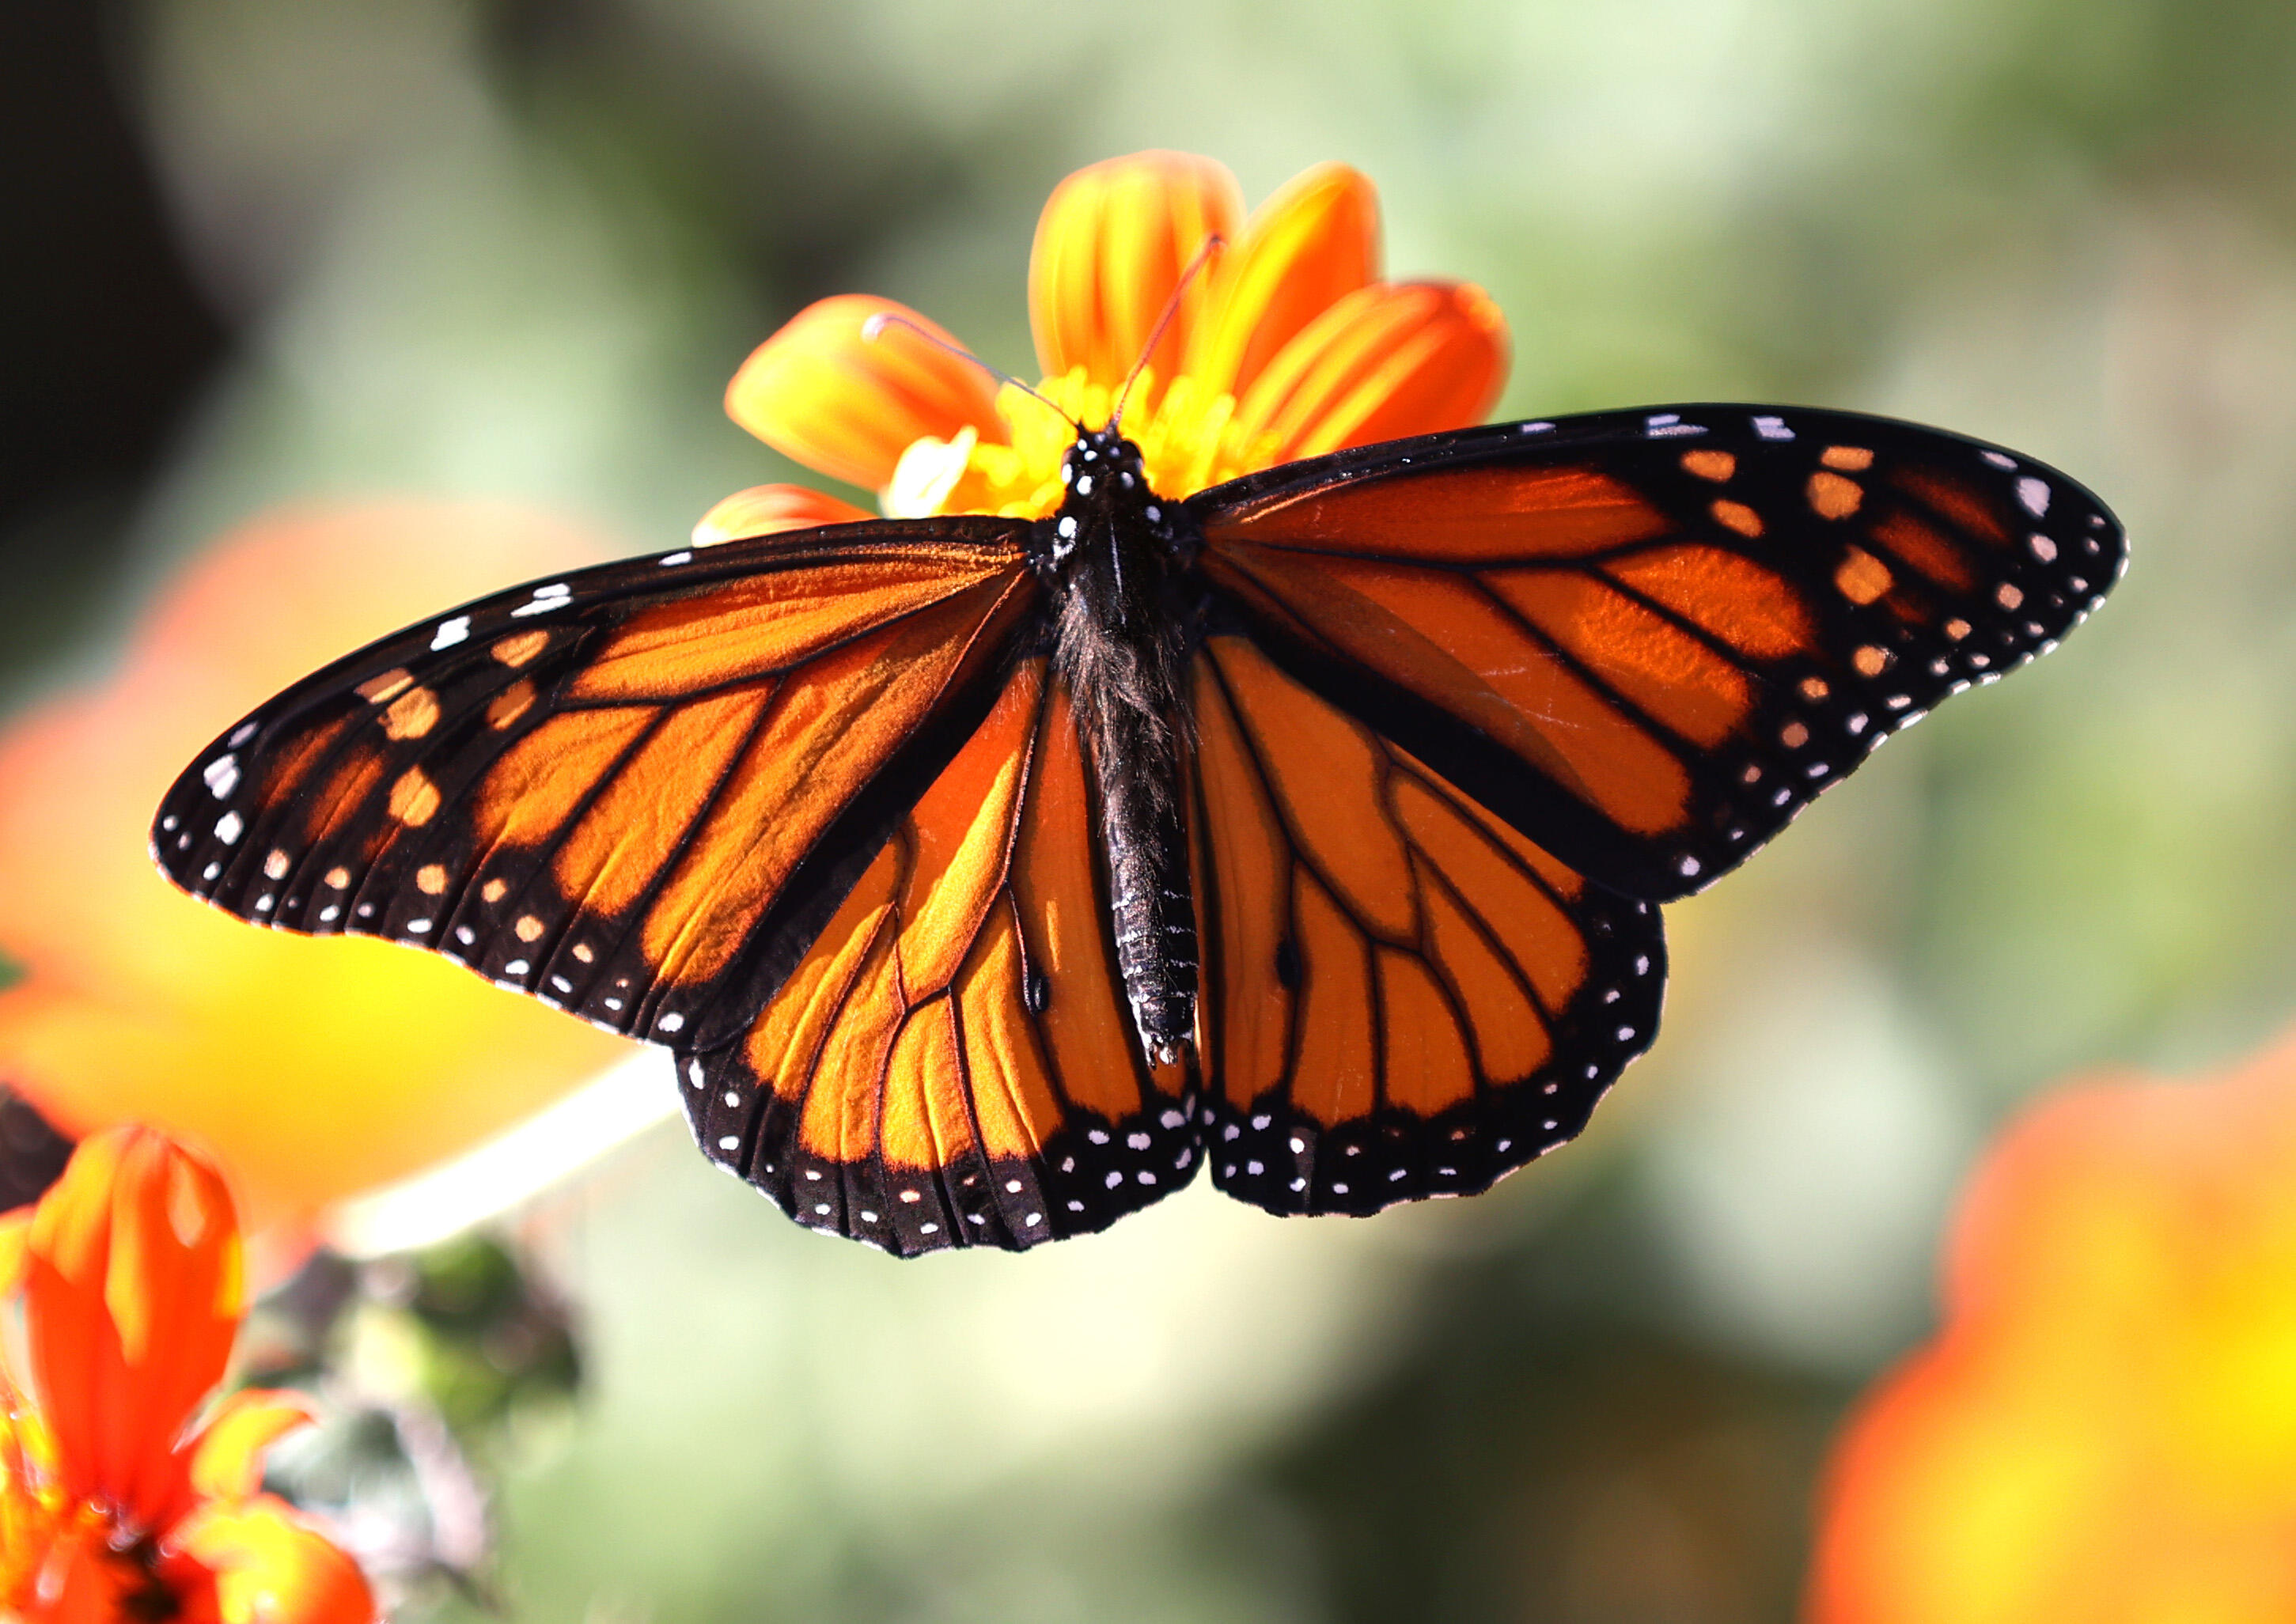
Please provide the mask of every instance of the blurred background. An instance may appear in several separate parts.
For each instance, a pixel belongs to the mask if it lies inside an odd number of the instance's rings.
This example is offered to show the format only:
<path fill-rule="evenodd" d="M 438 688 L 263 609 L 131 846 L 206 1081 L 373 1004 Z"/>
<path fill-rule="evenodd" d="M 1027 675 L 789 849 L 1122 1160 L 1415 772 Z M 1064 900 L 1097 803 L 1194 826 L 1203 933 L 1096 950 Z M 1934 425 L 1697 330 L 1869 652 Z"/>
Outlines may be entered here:
<path fill-rule="evenodd" d="M 1390 1620 L 1735 1624 L 1792 1615 L 1824 1443 L 1852 1395 L 1932 1325 L 1937 1241 L 1959 1178 L 2003 1114 L 2047 1083 L 2101 1065 L 2185 1071 L 2250 1050 L 2296 1013 L 2296 8 L 2269 0 L 1630 0 L 1601 7 L 1509 0 L 1168 0 L 1152 8 L 1025 0 L 155 0 L 0 7 L 0 701 L 12 710 L 105 669 L 166 576 L 225 529 L 280 504 L 403 495 L 513 501 L 561 513 L 634 551 L 672 545 L 719 496 L 795 471 L 722 416 L 723 385 L 750 347 L 814 297 L 867 290 L 928 311 L 998 365 L 1032 374 L 1022 285 L 1035 213 L 1060 176 L 1093 159 L 1161 144 L 1221 158 L 1255 201 L 1316 160 L 1354 163 L 1382 188 L 1390 270 L 1477 280 L 1509 316 L 1516 357 L 1502 416 L 1726 398 L 1848 406 L 1933 422 L 2030 452 L 2089 484 L 2128 523 L 2135 568 L 2097 622 L 2030 672 L 1947 706 L 1715 891 L 1669 910 L 1675 964 L 1664 1034 L 1574 1145 L 1479 1200 L 1351 1220 L 1276 1222 L 1197 1187 L 1103 1235 L 1030 1255 L 894 1260 L 800 1232 L 660 1127 L 524 1210 L 518 1226 L 579 1328 L 582 1388 L 512 1429 L 499 1449 L 497 1603 L 514 1620 L 1349 1624 Z M 408 1617 L 483 1617 L 446 1593 Z"/>

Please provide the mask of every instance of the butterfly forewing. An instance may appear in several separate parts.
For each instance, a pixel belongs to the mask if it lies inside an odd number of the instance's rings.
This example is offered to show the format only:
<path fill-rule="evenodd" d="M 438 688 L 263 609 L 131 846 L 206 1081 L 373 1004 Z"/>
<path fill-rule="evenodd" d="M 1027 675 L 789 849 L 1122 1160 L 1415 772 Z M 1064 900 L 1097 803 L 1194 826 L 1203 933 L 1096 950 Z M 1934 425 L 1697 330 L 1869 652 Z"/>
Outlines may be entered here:
<path fill-rule="evenodd" d="M 996 520 L 947 520 L 813 532 L 607 566 L 488 598 L 373 645 L 296 686 L 227 733 L 168 793 L 153 835 L 161 866 L 183 886 L 250 920 L 298 931 L 376 935 L 433 949 L 618 1030 L 687 1044 L 745 1027 L 912 801 L 985 715 L 1039 590 L 1023 559 L 1024 526 Z"/>
<path fill-rule="evenodd" d="M 1201 493 L 1190 501 L 1221 609 L 1303 681 L 1389 737 L 1406 742 L 1462 789 L 1598 882 L 1660 900 L 1694 890 L 1733 866 L 1884 738 L 1957 689 L 1988 680 L 2048 647 L 2100 600 L 2124 562 L 2120 529 L 2089 494 L 2050 469 L 1953 435 L 1849 414 L 1734 406 L 1685 406 L 1468 431 L 1292 464 Z"/>
<path fill-rule="evenodd" d="M 1197 890 L 1209 974 L 1201 1018 L 1210 1159 L 1220 1187 L 1276 1212 L 1370 1212 L 1404 1200 L 1475 1192 L 1579 1130 L 1602 1092 L 1654 1036 L 1664 972 L 1657 907 L 1589 884 L 1402 749 L 1330 705 L 1241 637 L 1213 637 L 1195 666 Z"/>
<path fill-rule="evenodd" d="M 1182 1066 L 1150 1070 L 1133 1039 L 1116 972 L 1104 864 L 1092 839 L 1089 778 L 1073 713 L 1040 658 L 1018 666 L 989 717 L 915 804 L 755 1027 L 739 1040 L 681 1061 L 685 1105 L 705 1153 L 761 1186 L 797 1220 L 907 1254 L 957 1245 L 1024 1246 L 1099 1228 L 1192 1180 L 1198 1158 L 1192 1086 Z"/>

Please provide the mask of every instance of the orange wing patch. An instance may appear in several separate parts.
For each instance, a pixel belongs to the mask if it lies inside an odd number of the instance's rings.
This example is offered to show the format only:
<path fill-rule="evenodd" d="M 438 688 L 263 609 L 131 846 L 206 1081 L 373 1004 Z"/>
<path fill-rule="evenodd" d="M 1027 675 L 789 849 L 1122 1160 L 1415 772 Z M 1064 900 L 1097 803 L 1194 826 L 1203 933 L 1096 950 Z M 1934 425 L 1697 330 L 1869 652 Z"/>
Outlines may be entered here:
<path fill-rule="evenodd" d="M 578 699 L 623 700 L 687 693 L 788 670 L 860 632 L 986 591 L 993 597 L 1009 570 L 1009 561 L 982 556 L 979 549 L 917 548 L 890 557 L 766 572 L 706 596 L 661 605 L 633 616 L 612 632 L 569 690 Z"/>
<path fill-rule="evenodd" d="M 1522 560 L 1528 548 L 1551 562 L 1583 558 L 1666 535 L 1671 528 L 1665 515 L 1630 486 L 1587 466 L 1512 467 L 1487 466 L 1439 472 L 1420 479 L 1314 489 L 1242 508 L 1206 532 L 1212 542 L 1247 537 L 1266 545 L 1306 547 L 1326 553 L 1408 556 L 1433 562 L 1475 564 Z"/>
<path fill-rule="evenodd" d="M 1242 638 L 1213 637 L 1195 665 L 1197 891 L 1210 972 L 1198 1044 L 1208 1072 L 1215 1179 L 1232 1193 L 1279 1211 L 1368 1211 L 1406 1198 L 1478 1189 L 1578 1129 L 1597 1095 L 1654 1033 L 1662 948 L 1655 908 L 1598 891 L 1478 807 L 1412 754 L 1340 712 Z"/>
<path fill-rule="evenodd" d="M 1776 573 L 1734 553 L 1712 546 L 1682 545 L 1650 548 L 1605 563 L 1603 572 L 1742 655 L 1757 660 L 1776 660 L 1808 645 L 1814 633 L 1814 618 L 1795 589 Z"/>

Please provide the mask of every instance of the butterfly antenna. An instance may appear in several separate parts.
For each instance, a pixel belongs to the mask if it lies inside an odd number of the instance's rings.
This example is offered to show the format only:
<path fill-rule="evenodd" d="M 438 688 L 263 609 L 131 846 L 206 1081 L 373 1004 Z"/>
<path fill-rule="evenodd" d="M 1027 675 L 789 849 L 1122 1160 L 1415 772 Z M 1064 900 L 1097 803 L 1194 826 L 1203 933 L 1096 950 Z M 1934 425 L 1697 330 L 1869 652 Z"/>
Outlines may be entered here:
<path fill-rule="evenodd" d="M 1059 405 L 1018 378 L 994 366 L 961 346 L 931 331 L 917 322 L 897 313 L 881 311 L 865 319 L 862 331 L 865 341 L 875 342 L 888 326 L 898 326 L 906 329 L 928 343 L 976 366 L 1002 383 L 1011 385 L 1058 414 L 1065 423 L 1074 422 Z"/>
<path fill-rule="evenodd" d="M 1224 238 L 1216 233 L 1207 234 L 1201 247 L 1180 275 L 1136 363 L 1125 380 L 1108 424 L 1109 432 L 1118 432 L 1130 391 L 1176 316 L 1189 286 L 1214 253 L 1226 246 Z"/>

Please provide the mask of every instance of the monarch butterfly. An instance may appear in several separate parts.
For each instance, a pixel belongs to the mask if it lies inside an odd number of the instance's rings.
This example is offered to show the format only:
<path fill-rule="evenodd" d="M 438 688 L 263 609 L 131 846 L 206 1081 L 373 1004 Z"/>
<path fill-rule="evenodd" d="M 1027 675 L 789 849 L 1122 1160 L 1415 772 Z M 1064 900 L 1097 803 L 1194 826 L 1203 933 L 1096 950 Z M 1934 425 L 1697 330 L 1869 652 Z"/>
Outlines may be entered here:
<path fill-rule="evenodd" d="M 177 884 L 249 921 L 302 932 L 371 934 L 430 949 L 614 1030 L 670 1046 L 700 1145 L 801 1222 L 906 1254 L 970 1243 L 1017 1248 L 1101 1228 L 1195 1177 L 1275 1213 L 1371 1212 L 1405 1199 L 1476 1192 L 1580 1130 L 1600 1095 L 1655 1035 L 1664 972 L 1660 906 L 1726 874 L 1882 741 L 1946 697 L 2045 652 L 2095 606 L 2125 564 L 2121 529 L 2095 497 L 2031 460 L 1937 431 L 1840 412 L 1702 404 L 1487 426 L 1337 452 L 1166 499 L 1119 432 L 1078 427 L 1056 513 L 846 523 L 629 560 L 487 597 L 379 642 L 299 683 L 224 734 L 166 796 L 153 834 L 158 861 Z"/>

